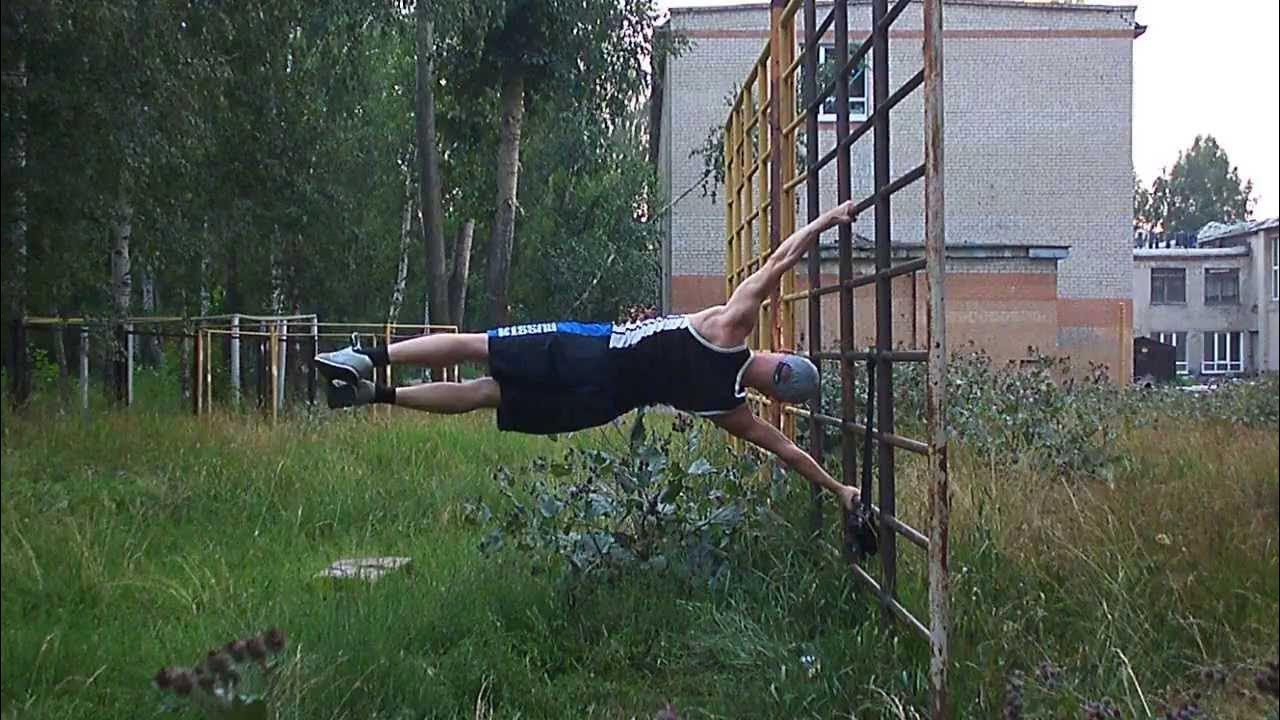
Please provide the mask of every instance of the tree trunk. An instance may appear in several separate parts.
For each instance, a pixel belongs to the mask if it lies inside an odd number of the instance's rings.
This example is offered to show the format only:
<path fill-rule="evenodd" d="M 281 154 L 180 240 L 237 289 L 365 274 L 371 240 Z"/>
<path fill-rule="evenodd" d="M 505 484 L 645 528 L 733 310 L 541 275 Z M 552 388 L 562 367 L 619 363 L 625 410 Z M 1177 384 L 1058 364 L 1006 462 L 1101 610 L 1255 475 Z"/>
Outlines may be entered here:
<path fill-rule="evenodd" d="M 407 279 L 410 241 L 412 236 L 414 207 L 413 187 L 410 174 L 406 173 L 405 184 L 405 199 L 402 214 L 402 223 L 399 250 L 399 261 L 386 321 L 391 324 L 398 322 L 399 313 L 403 304 Z"/>
<path fill-rule="evenodd" d="M 155 274 L 149 265 L 144 265 L 142 275 L 142 310 L 144 315 L 151 316 L 156 315 L 157 301 L 155 283 Z M 142 339 L 142 348 L 143 362 L 152 367 L 160 367 L 164 360 L 160 338 L 153 336 L 147 336 Z M 157 330 L 158 328 L 152 327 L 147 330 Z"/>
<path fill-rule="evenodd" d="M 67 355 L 66 344 L 66 334 L 69 329 L 65 326 L 54 326 L 52 329 L 52 339 L 55 361 L 59 369 L 59 374 L 64 379 L 70 377 L 71 373 Z M 59 388 L 66 391 L 69 387 L 67 383 L 60 383 Z M 56 314 L 61 317 L 63 313 L 60 312 Z M 63 396 L 67 395 L 64 391 Z"/>
<path fill-rule="evenodd" d="M 487 252 L 488 261 L 486 282 L 489 304 L 489 316 L 493 325 L 507 324 L 510 319 L 508 293 L 518 185 L 519 155 L 524 107 L 523 101 L 524 79 L 518 70 L 505 69 L 500 94 L 501 106 L 497 177 L 497 204 Z"/>
<path fill-rule="evenodd" d="M 661 141 L 665 72 L 667 55 L 663 53 L 654 58 L 651 74 L 651 82 L 648 113 L 648 159 L 651 167 L 657 174 Z M 650 46 L 652 50 L 655 37 Z"/>
<path fill-rule="evenodd" d="M 429 314 L 432 307 L 441 318 L 449 318 L 447 277 L 445 267 L 443 218 L 440 162 L 437 144 L 434 97 L 434 44 L 431 0 L 418 0 L 416 11 L 416 82 L 415 131 L 418 159 L 421 164 L 419 171 L 421 225 L 426 254 L 427 309 Z"/>
<path fill-rule="evenodd" d="M 113 246 L 111 252 L 111 284 L 114 314 L 119 320 L 129 316 L 132 291 L 132 276 L 130 252 L 130 244 L 132 232 L 132 217 L 133 211 L 126 192 L 122 186 L 112 225 Z M 123 177 L 120 182 L 126 183 Z"/>
<path fill-rule="evenodd" d="M 27 234 L 28 223 L 27 212 L 26 177 L 28 128 L 27 124 L 26 101 L 27 75 L 24 57 L 18 57 L 12 73 L 6 68 L 3 79 L 4 85 L 13 90 L 15 101 L 13 110 L 14 134 L 9 149 L 12 156 L 6 159 L 6 186 L 16 179 L 17 183 L 12 192 L 11 222 L 7 233 L 15 249 L 13 268 L 8 268 L 12 284 L 10 291 L 12 319 L 22 319 L 27 311 L 27 272 L 29 252 Z M 7 170 L 13 168 L 15 177 L 11 177 Z"/>
<path fill-rule="evenodd" d="M 467 219 L 460 230 L 454 244 L 452 273 L 449 279 L 448 288 L 449 307 L 450 311 L 449 322 L 459 328 L 463 326 L 469 269 L 470 256 L 474 233 L 474 219 Z"/>

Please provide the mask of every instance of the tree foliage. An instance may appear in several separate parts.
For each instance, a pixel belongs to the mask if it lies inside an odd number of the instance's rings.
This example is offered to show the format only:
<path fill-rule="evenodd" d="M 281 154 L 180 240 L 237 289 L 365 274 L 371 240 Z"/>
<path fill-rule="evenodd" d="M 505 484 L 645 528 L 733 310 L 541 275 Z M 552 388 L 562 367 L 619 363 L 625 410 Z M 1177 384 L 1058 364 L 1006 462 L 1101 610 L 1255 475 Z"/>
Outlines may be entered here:
<path fill-rule="evenodd" d="M 1209 222 L 1231 223 L 1249 219 L 1255 202 L 1252 180 L 1242 180 L 1236 167 L 1230 163 L 1226 153 L 1212 135 L 1197 135 L 1189 149 L 1179 152 L 1177 162 L 1154 180 L 1149 192 L 1135 176 L 1135 227 L 1151 230 L 1161 230 L 1171 233 L 1187 232 L 1193 234 Z"/>
<path fill-rule="evenodd" d="M 122 206 L 131 209 L 133 266 L 155 278 L 156 313 L 299 311 L 352 320 L 384 318 L 400 263 L 407 180 L 418 183 L 413 164 L 416 49 L 413 3 L 338 0 L 222 3 L 86 0 L 74 3 L 19 0 L 3 5 L 3 302 L 6 322 L 14 312 L 103 315 L 111 312 L 108 265 L 112 226 Z M 453 239 L 469 217 L 484 238 L 494 215 L 499 80 L 503 65 L 517 64 L 528 77 L 520 195 L 515 221 L 513 277 L 516 320 L 572 312 L 596 318 L 611 318 L 626 304 L 656 296 L 654 231 L 645 221 L 656 187 L 646 159 L 642 106 L 649 80 L 643 58 L 651 41 L 653 15 L 650 0 L 433 2 L 435 99 L 445 238 Z M 407 304 L 421 311 L 427 290 L 423 246 L 409 246 Z M 483 243 L 477 241 L 470 285 L 484 268 Z M 473 302 L 463 323 L 474 325 L 482 310 Z M 601 267 L 609 274 L 593 286 L 592 273 Z"/>

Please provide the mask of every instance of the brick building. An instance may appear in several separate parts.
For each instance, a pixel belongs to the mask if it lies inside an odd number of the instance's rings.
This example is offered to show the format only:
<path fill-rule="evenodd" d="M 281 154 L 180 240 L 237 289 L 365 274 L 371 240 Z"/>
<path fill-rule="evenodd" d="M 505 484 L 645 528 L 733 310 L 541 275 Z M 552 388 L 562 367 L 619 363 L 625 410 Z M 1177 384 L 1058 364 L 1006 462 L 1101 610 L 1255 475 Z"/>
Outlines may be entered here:
<path fill-rule="evenodd" d="M 944 21 L 948 279 L 948 337 L 954 349 L 973 341 L 998 358 L 1025 357 L 1028 346 L 1106 364 L 1124 378 L 1130 372 L 1132 327 L 1132 44 L 1143 28 L 1134 21 L 1134 7 L 968 0 L 946 4 Z M 678 197 L 704 175 L 703 158 L 691 155 L 726 117 L 728 98 L 745 76 L 768 38 L 769 10 L 766 4 L 672 9 L 668 28 L 691 41 L 687 51 L 665 64 L 658 173 L 672 197 Z M 665 219 L 663 310 L 679 313 L 724 301 L 724 203 L 694 191 L 677 202 Z M 923 159 L 922 101 L 916 92 L 891 113 L 891 176 L 896 177 Z M 890 91 L 921 68 L 921 6 L 913 3 L 890 36 Z M 897 254 L 919 256 L 923 242 L 923 189 L 920 183 L 893 197 L 891 226 Z M 898 283 L 895 337 L 903 344 L 923 335 L 924 277 Z M 869 135 L 852 150 L 854 199 L 872 192 L 872 148 Z M 871 111 L 870 73 L 859 73 L 851 81 L 851 112 L 854 123 Z M 874 301 L 869 287 L 854 300 L 859 344 L 871 338 Z M 869 2 L 850 6 L 850 44 L 864 40 L 871 27 Z M 835 202 L 835 164 L 822 173 L 824 208 Z M 834 116 L 820 118 L 821 153 L 834 145 Z M 870 211 L 855 224 L 855 234 L 872 236 L 874 217 Z M 830 296 L 824 328 L 836 328 L 834 296 Z M 870 267 L 867 251 L 858 251 L 855 273 Z M 834 260 L 833 231 L 823 254 Z M 833 261 L 824 272 L 837 272 Z"/>
<path fill-rule="evenodd" d="M 1176 372 L 1189 375 L 1214 375 L 1280 371 L 1280 219 L 1268 219 L 1202 230 L 1196 247 L 1140 247 L 1133 250 L 1135 263 L 1134 282 L 1135 333 L 1175 346 Z"/>

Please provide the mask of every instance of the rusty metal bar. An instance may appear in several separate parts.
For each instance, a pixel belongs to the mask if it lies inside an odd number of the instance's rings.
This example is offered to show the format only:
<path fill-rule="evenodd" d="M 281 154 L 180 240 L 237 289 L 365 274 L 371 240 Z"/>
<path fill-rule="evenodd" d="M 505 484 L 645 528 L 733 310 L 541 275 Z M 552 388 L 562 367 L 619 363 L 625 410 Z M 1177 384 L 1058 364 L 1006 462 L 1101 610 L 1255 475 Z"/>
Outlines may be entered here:
<path fill-rule="evenodd" d="M 929 541 L 928 537 L 896 516 L 886 514 L 873 502 L 870 506 L 872 510 L 879 518 L 882 523 L 888 524 L 896 531 L 914 545 L 926 551 L 929 549 Z"/>
<path fill-rule="evenodd" d="M 899 0 L 880 22 L 875 24 L 872 31 L 838 71 L 837 76 L 830 81 L 816 97 L 814 103 L 805 108 L 806 112 L 815 112 L 828 97 L 835 88 L 837 77 L 847 77 L 857 64 L 872 50 L 874 37 L 879 33 L 883 33 L 887 39 L 888 28 L 913 0 Z M 837 57 L 842 57 L 837 50 Z"/>
<path fill-rule="evenodd" d="M 929 359 L 927 351 L 896 350 L 884 353 L 874 350 L 869 351 L 858 351 L 846 353 L 822 352 L 810 355 L 811 359 L 824 360 L 839 360 L 846 359 L 858 361 L 881 358 L 895 362 L 925 362 Z"/>
<path fill-rule="evenodd" d="M 877 205 L 881 202 L 888 202 L 889 197 L 893 194 L 922 178 L 924 174 L 924 166 L 922 163 L 887 185 L 880 188 L 870 196 L 858 202 L 854 207 L 854 213 L 859 214 L 867 209 Z M 885 173 L 887 178 L 888 169 L 886 165 Z"/>
<path fill-rule="evenodd" d="M 923 72 L 918 72 L 881 104 L 876 105 L 869 117 L 858 125 L 848 136 L 842 139 L 808 171 L 820 170 L 828 164 L 838 151 L 851 145 L 859 139 L 867 132 L 873 129 L 878 118 L 883 115 L 887 117 L 890 111 L 913 91 L 923 83 Z"/>
<path fill-rule="evenodd" d="M 846 289 L 846 285 L 851 289 L 873 284 L 882 277 L 891 278 L 916 272 L 926 269 L 926 261 L 923 257 L 892 266 L 888 270 L 858 275 L 849 280 L 836 285 L 824 286 L 808 290 L 800 291 L 784 296 L 783 300 L 788 301 L 812 297 L 819 297 Z"/>
<path fill-rule="evenodd" d="M 849 284 L 852 279 L 852 226 L 843 222 L 838 226 L 837 239 L 839 254 L 839 276 L 841 288 L 839 302 L 841 352 L 852 352 L 854 348 L 853 288 Z M 836 93 L 836 126 L 837 148 L 844 148 L 836 153 L 837 175 L 837 203 L 843 203 L 851 199 L 852 187 L 851 159 L 848 145 L 839 144 L 850 132 L 847 73 L 839 73 L 835 79 Z M 858 453 L 856 444 L 852 440 L 849 427 L 842 421 L 836 426 L 841 428 L 842 467 L 843 483 L 850 486 L 857 486 Z M 837 58 L 848 57 L 848 9 L 846 0 L 837 0 L 834 7 L 835 51 Z M 842 417 L 851 419 L 856 413 L 853 391 L 855 383 L 853 364 L 846 359 L 840 362 Z M 816 170 L 809 167 L 808 172 L 816 174 Z M 816 112 L 811 106 L 806 112 Z M 819 417 L 816 413 L 812 419 Z"/>
<path fill-rule="evenodd" d="M 950 622 L 948 541 L 949 531 L 949 496 L 946 383 L 947 367 L 945 318 L 945 260 L 943 40 L 942 0 L 923 0 L 923 46 L 925 145 L 925 254 L 927 263 L 928 303 L 926 329 L 929 357 L 926 392 L 929 478 L 928 506 L 930 514 L 928 568 L 931 714 L 934 720 L 947 720 L 950 716 L 948 676 L 950 662 L 948 641 Z"/>
<path fill-rule="evenodd" d="M 930 637 L 929 630 L 892 596 L 887 593 L 880 584 L 859 566 L 851 564 L 852 571 L 858 579 L 869 587 L 888 611 L 901 622 L 909 627 L 926 640 Z"/>
<path fill-rule="evenodd" d="M 817 54 L 814 49 L 819 35 L 815 32 L 816 6 L 815 0 L 805 0 L 804 5 L 806 35 L 805 48 L 801 56 L 805 63 L 803 95 L 808 105 L 816 93 Z M 813 416 L 821 413 L 821 395 L 809 400 L 808 407 L 811 414 L 809 426 L 809 453 L 820 466 L 824 457 L 822 426 Z M 809 353 L 813 355 L 821 351 L 822 339 L 822 310 L 820 296 L 809 296 L 808 315 Z M 807 222 L 814 222 L 819 215 L 820 189 L 818 173 L 804 172 L 797 179 L 806 182 L 806 210 Z M 806 127 L 806 167 L 812 166 L 818 156 L 819 130 L 817 113 L 806 111 L 803 115 Z M 821 287 L 821 252 L 816 242 L 808 251 L 807 266 L 808 285 L 810 289 Z M 815 531 L 821 527 L 823 517 L 820 488 L 811 485 L 811 525 Z"/>
<path fill-rule="evenodd" d="M 889 145 L 890 141 L 889 114 L 880 111 L 888 96 L 889 66 L 888 41 L 888 26 L 885 22 L 888 0 L 872 0 L 873 36 L 872 61 L 873 101 L 877 111 L 874 117 L 873 149 L 874 161 L 876 270 L 886 270 L 891 266 L 890 165 Z M 878 496 L 882 511 L 891 515 L 896 513 L 895 445 L 880 441 L 877 448 Z M 892 284 L 890 278 L 882 277 L 876 281 L 876 348 L 881 354 L 893 350 Z M 887 435 L 895 434 L 895 422 L 892 362 L 878 361 L 876 391 L 878 429 Z M 882 566 L 882 591 L 889 597 L 897 597 L 896 534 L 882 523 L 879 549 Z M 885 621 L 893 620 L 886 614 Z"/>

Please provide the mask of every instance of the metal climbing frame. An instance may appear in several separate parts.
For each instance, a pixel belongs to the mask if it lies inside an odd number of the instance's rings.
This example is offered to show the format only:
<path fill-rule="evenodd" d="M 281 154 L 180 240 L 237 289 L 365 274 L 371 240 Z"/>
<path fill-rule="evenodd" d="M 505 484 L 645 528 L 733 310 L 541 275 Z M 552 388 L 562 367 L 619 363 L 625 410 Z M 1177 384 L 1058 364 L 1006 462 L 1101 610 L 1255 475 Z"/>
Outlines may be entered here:
<path fill-rule="evenodd" d="M 930 643 L 931 716 L 949 717 L 947 681 L 949 616 L 947 550 L 949 503 L 945 419 L 944 228 L 942 41 L 942 0 L 871 0 L 871 31 L 851 49 L 847 0 L 834 0 L 824 19 L 818 20 L 815 0 L 771 0 L 770 39 L 748 74 L 733 104 L 725 127 L 726 209 L 726 288 L 729 294 L 796 228 L 797 189 L 804 185 L 808 221 L 819 216 L 821 171 L 835 161 L 837 202 L 852 200 L 851 146 L 869 133 L 873 144 L 874 192 L 856 202 L 858 212 L 874 211 L 874 272 L 853 274 L 853 231 L 847 224 L 838 228 L 839 280 L 823 286 L 821 253 L 816 247 L 808 255 L 807 287 L 797 291 L 792 272 L 764 305 L 751 345 L 756 349 L 795 350 L 796 303 L 807 303 L 809 356 L 815 359 L 840 362 L 843 412 L 837 417 L 822 412 L 820 398 L 806 408 L 788 407 L 757 395 L 752 401 L 770 421 L 794 438 L 796 417 L 807 420 L 811 455 L 823 462 L 823 426 L 840 428 L 843 482 L 862 485 L 864 504 L 879 520 L 880 579 L 873 576 L 866 558 L 851 556 L 851 572 L 880 601 L 888 621 L 899 620 Z M 895 426 L 893 365 L 903 362 L 927 362 L 927 437 L 923 441 L 898 435 Z M 890 177 L 890 112 L 917 89 L 923 94 L 923 162 L 895 179 Z M 901 450 L 928 456 L 928 529 L 923 533 L 897 517 L 895 452 Z M 889 211 L 895 194 L 923 179 L 924 255 L 895 263 Z M 913 329 L 914 348 L 894 348 L 892 280 L 910 277 L 914 324 L 916 274 L 924 271 L 928 293 L 924 342 Z M 897 539 L 899 534 L 927 554 L 928 615 L 924 623 L 898 600 Z M 889 88 L 890 38 L 922 39 L 922 68 L 898 88 Z M 874 287 L 875 345 L 857 350 L 854 340 L 854 290 Z M 850 125 L 849 77 L 870 56 L 871 112 L 857 125 Z M 874 424 L 860 421 L 854 393 L 854 369 L 857 362 L 867 362 L 874 393 Z M 822 350 L 822 297 L 838 293 L 839 351 Z M 868 433 L 875 449 L 878 487 L 872 487 L 870 472 L 858 483 L 858 446 Z M 835 75 L 819 89 L 818 45 L 833 39 Z M 834 132 L 823 151 L 818 114 L 834 92 Z M 912 4 L 922 5 L 922 29 L 890 30 Z M 800 167 L 796 147 L 803 137 L 806 162 Z M 797 22 L 802 20 L 803 42 L 797 47 Z M 797 86 L 802 84 L 802 103 L 797 104 Z"/>

